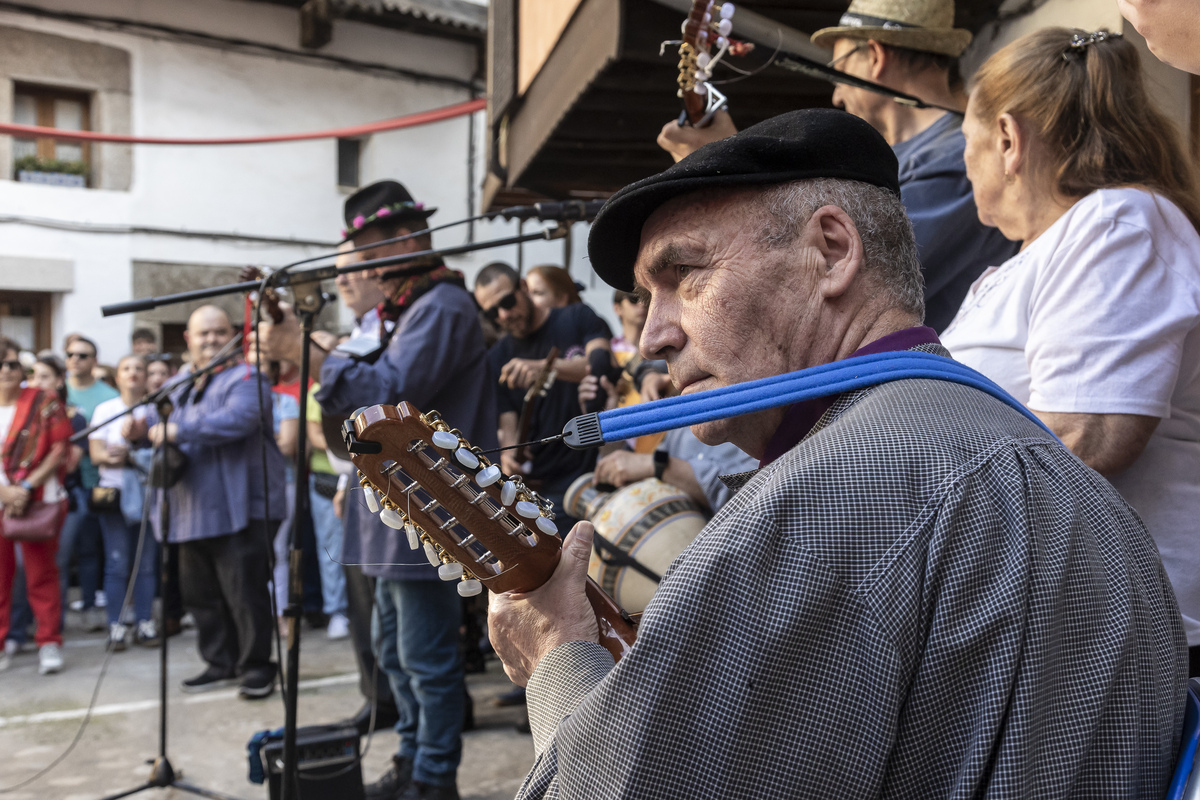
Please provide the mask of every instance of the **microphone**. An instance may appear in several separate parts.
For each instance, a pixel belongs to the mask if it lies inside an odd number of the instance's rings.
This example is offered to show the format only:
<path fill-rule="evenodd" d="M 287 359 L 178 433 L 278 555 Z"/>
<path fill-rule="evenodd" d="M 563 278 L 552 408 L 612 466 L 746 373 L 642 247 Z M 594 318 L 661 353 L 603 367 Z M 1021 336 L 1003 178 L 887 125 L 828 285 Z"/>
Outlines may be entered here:
<path fill-rule="evenodd" d="M 531 205 L 508 207 L 495 212 L 491 212 L 488 216 L 493 219 L 502 215 L 506 220 L 519 219 L 537 219 L 543 221 L 592 221 L 603 206 L 605 201 L 599 200 L 570 200 L 568 201 L 542 202 Z"/>
<path fill-rule="evenodd" d="M 615 385 L 620 375 L 620 367 L 614 366 L 610 351 L 602 349 L 595 349 L 588 355 L 589 374 L 597 376 L 606 376 Z M 605 409 L 607 398 L 607 391 L 597 385 L 597 395 L 585 404 L 584 412 L 589 413 L 597 413 Z"/>

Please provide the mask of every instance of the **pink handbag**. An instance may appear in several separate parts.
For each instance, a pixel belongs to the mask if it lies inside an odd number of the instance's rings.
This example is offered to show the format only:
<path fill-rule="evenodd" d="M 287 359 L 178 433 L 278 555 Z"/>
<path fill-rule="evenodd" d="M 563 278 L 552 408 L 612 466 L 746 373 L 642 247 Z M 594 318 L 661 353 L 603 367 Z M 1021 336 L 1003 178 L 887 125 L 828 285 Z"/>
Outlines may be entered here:
<path fill-rule="evenodd" d="M 40 501 L 30 503 L 24 515 L 17 517 L 6 514 L 0 524 L 0 533 L 4 538 L 14 541 L 46 541 L 58 536 L 67 512 L 68 501 L 64 499 L 48 503 Z"/>

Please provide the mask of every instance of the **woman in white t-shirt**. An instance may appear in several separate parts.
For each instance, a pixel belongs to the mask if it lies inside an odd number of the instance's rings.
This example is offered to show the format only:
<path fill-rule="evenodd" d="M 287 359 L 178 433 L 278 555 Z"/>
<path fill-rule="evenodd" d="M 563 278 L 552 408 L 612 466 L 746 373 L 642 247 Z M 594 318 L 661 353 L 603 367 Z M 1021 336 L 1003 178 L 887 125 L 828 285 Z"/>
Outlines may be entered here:
<path fill-rule="evenodd" d="M 993 55 L 977 72 L 964 124 L 966 165 L 981 220 L 1023 244 L 1020 254 L 979 277 L 942 339 L 956 359 L 983 372 L 1029 406 L 1083 461 L 1107 477 L 1141 517 L 1157 544 L 1179 600 L 1190 647 L 1191 675 L 1200 675 L 1200 440 L 1200 210 L 1195 170 L 1172 123 L 1154 109 L 1143 87 L 1137 49 L 1118 35 L 1051 28 L 1026 36 Z"/>
<path fill-rule="evenodd" d="M 109 646 L 116 650 L 124 650 L 129 632 L 121 620 L 122 600 L 126 595 L 131 572 L 135 572 L 132 599 L 135 623 L 134 639 L 137 644 L 153 646 L 159 643 L 152 607 L 156 587 L 157 541 L 149 532 L 144 536 L 136 569 L 131 565 L 137 553 L 142 524 L 124 513 L 119 495 L 114 508 L 98 512 L 105 551 L 104 589 L 108 599 Z M 102 402 L 94 409 L 91 425 L 114 420 L 89 434 L 89 451 L 92 461 L 99 469 L 99 489 L 126 492 L 130 489 L 129 477 L 136 479 L 134 468 L 129 465 L 128 456 L 131 445 L 123 436 L 125 418 L 115 419 L 142 400 L 146 392 L 146 366 L 141 356 L 127 355 L 117 363 L 116 380 L 119 396 Z M 135 419 L 145 420 L 147 408 L 142 406 L 132 412 Z"/>

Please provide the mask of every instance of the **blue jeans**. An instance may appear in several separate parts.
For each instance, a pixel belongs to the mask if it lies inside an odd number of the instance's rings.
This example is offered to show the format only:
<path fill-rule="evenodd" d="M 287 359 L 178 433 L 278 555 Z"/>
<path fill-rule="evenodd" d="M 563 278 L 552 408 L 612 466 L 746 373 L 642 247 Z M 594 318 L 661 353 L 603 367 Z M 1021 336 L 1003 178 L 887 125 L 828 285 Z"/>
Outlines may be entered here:
<path fill-rule="evenodd" d="M 377 662 L 388 678 L 401 717 L 395 728 L 400 737 L 399 756 L 413 760 L 413 780 L 426 784 L 444 786 L 455 784 L 462 751 L 461 735 L 465 701 L 464 678 L 458 640 L 461 617 L 461 601 L 454 582 L 381 579 L 377 580 L 375 613 L 372 620 Z"/>
<path fill-rule="evenodd" d="M 63 615 L 68 607 L 68 595 L 71 558 L 77 554 L 77 565 L 83 609 L 94 607 L 96 590 L 100 589 L 101 576 L 100 557 L 101 536 L 97 516 L 88 511 L 88 491 L 80 486 L 76 486 L 70 490 L 76 510 L 68 513 L 61 532 L 56 558 L 60 577 Z"/>
<path fill-rule="evenodd" d="M 98 514 L 105 552 L 104 588 L 108 601 L 106 609 L 109 625 L 120 622 L 120 614 L 131 574 L 132 560 L 136 553 L 141 524 L 129 525 L 120 512 Z M 157 541 L 148 529 L 133 579 L 134 583 L 132 600 L 135 618 L 138 622 L 152 619 L 152 608 L 156 587 L 156 569 L 158 553 Z"/>
<path fill-rule="evenodd" d="M 345 614 L 348 606 L 345 576 L 342 565 L 333 560 L 341 558 L 342 542 L 342 522 L 334 512 L 332 500 L 311 489 L 315 484 L 315 477 L 310 475 L 310 504 L 315 533 L 318 545 L 317 560 L 320 571 L 324 613 L 331 615 L 337 613 Z"/>

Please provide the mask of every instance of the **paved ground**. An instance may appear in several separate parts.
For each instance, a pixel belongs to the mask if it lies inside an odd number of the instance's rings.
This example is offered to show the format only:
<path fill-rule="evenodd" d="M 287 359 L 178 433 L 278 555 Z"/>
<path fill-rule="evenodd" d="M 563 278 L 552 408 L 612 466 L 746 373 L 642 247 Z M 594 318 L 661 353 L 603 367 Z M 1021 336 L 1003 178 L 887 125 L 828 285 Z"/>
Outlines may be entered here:
<path fill-rule="evenodd" d="M 113 656 L 91 720 L 74 751 L 48 775 L 22 789 L 0 795 L 0 800 L 93 800 L 139 784 L 149 775 L 145 760 L 157 755 L 159 651 L 133 647 Z M 81 634 L 68 620 L 65 671 L 55 676 L 38 676 L 36 652 L 18 654 L 10 670 L 0 676 L 0 792 L 27 778 L 62 752 L 76 735 L 105 657 L 100 634 Z M 168 757 L 188 782 L 249 800 L 267 797 L 266 788 L 247 781 L 246 742 L 255 731 L 282 726 L 285 712 L 278 692 L 267 701 L 239 701 L 232 689 L 187 696 L 178 690 L 178 682 L 201 668 L 192 631 L 170 639 Z M 467 677 L 475 704 L 477 729 L 464 735 L 464 756 L 458 783 L 463 798 L 498 800 L 512 797 L 533 760 L 531 737 L 516 730 L 524 715 L 523 708 L 494 708 L 490 699 L 511 687 L 494 659 L 488 673 Z M 301 649 L 299 715 L 300 725 L 336 721 L 354 712 L 361 704 L 349 641 L 329 642 L 322 631 L 304 630 Z M 364 777 L 370 782 L 385 769 L 397 744 L 394 732 L 376 733 L 363 760 Z M 194 797 L 175 790 L 155 790 L 137 796 L 173 800 Z"/>

